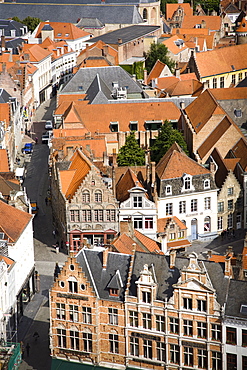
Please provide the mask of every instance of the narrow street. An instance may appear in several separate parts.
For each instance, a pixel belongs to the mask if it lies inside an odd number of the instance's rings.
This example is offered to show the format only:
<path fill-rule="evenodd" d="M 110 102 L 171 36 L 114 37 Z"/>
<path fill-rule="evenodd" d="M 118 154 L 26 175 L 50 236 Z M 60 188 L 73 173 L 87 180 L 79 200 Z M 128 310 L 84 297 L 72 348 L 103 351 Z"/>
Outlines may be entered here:
<path fill-rule="evenodd" d="M 49 149 L 47 145 L 41 143 L 41 136 L 44 129 L 45 120 L 51 119 L 54 106 L 54 101 L 50 100 L 39 107 L 36 113 L 36 122 L 34 122 L 32 129 L 32 138 L 38 137 L 38 144 L 35 145 L 30 162 L 27 167 L 26 177 L 24 183 L 28 197 L 32 201 L 36 201 L 38 206 L 38 212 L 35 216 L 33 221 L 34 237 L 35 259 L 35 266 L 40 278 L 40 286 L 39 290 L 25 307 L 23 316 L 18 326 L 18 341 L 23 341 L 25 350 L 20 370 L 29 370 L 33 369 L 42 370 L 49 370 L 51 365 L 49 345 L 49 290 L 53 282 L 53 276 L 55 264 L 57 261 L 61 266 L 66 259 L 66 255 L 61 252 L 57 254 L 53 246 L 57 240 L 53 235 L 54 226 L 53 228 L 52 210 L 50 204 L 46 205 L 45 199 L 48 193 L 49 187 L 48 165 Z M 28 342 L 30 347 L 29 356 L 27 356 L 26 346 Z M 36 341 L 33 336 L 34 332 L 38 332 L 39 337 Z"/>

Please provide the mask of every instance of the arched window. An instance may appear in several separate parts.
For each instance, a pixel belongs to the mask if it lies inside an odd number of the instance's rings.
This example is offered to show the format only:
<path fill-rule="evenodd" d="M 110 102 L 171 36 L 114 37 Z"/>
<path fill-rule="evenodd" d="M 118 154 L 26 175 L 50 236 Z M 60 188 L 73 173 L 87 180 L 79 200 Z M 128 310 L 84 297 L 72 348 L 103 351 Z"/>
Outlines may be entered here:
<path fill-rule="evenodd" d="M 204 181 L 204 189 L 209 189 L 210 187 L 210 181 L 211 180 L 207 179 L 205 180 Z"/>
<path fill-rule="evenodd" d="M 69 292 L 74 293 L 78 293 L 78 283 L 75 277 L 73 276 L 72 276 L 68 279 L 69 287 Z"/>
<path fill-rule="evenodd" d="M 171 195 L 172 193 L 172 189 L 171 185 L 167 185 L 166 188 L 166 195 Z"/>
<path fill-rule="evenodd" d="M 89 203 L 90 201 L 90 194 L 88 190 L 84 190 L 82 194 L 82 202 L 85 203 Z"/>
<path fill-rule="evenodd" d="M 147 20 L 148 14 L 147 15 L 147 10 L 145 7 L 143 10 L 143 19 L 144 21 Z"/>
<path fill-rule="evenodd" d="M 211 230 L 211 220 L 209 216 L 207 216 L 206 218 L 205 216 L 204 223 L 204 231 L 206 232 L 210 232 Z"/>
<path fill-rule="evenodd" d="M 187 190 L 191 189 L 191 177 L 187 176 L 184 178 L 184 186 L 185 190 Z"/>
<path fill-rule="evenodd" d="M 102 192 L 98 190 L 95 192 L 95 202 L 99 203 L 100 202 L 101 204 L 102 200 Z"/>

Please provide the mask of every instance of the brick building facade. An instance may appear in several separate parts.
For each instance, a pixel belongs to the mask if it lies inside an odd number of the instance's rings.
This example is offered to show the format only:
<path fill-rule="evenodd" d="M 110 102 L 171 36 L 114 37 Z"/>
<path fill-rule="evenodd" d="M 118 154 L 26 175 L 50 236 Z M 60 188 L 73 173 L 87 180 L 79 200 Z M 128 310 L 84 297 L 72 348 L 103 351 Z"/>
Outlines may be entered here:
<path fill-rule="evenodd" d="M 50 293 L 51 311 L 51 350 L 53 359 L 74 362 L 90 365 L 121 369 L 130 368 L 155 369 L 180 369 L 184 367 L 191 369 L 222 369 L 221 333 L 222 329 L 222 311 L 226 298 L 225 294 L 230 277 L 229 268 L 226 261 L 225 269 L 219 264 L 208 261 L 199 261 L 195 252 L 188 257 L 176 257 L 174 250 L 169 256 L 138 252 L 131 255 L 110 252 L 106 249 L 91 250 L 83 248 L 76 258 L 70 255 L 62 270 L 55 281 Z"/>

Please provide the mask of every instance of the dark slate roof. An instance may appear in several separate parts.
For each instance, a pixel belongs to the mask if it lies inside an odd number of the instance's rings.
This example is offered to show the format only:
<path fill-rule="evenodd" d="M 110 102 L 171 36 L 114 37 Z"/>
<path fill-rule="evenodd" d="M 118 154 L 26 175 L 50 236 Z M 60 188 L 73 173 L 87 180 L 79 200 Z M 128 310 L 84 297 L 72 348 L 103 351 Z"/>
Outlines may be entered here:
<path fill-rule="evenodd" d="M 108 67 L 99 67 L 81 68 L 67 83 L 64 87 L 61 93 L 78 92 L 82 93 L 86 93 L 94 80 L 97 74 L 102 82 L 103 80 L 106 87 L 111 91 L 113 90 L 112 82 L 118 82 L 119 87 L 127 87 L 127 94 L 142 94 L 142 88 L 140 84 L 133 80 L 131 76 L 124 70 L 118 66 L 110 66 Z M 80 86 L 82 86 L 82 90 L 77 89 Z"/>
<path fill-rule="evenodd" d="M 5 42 L 5 45 L 6 49 L 12 49 L 12 54 L 19 54 L 19 48 L 17 48 L 23 45 L 21 44 L 28 42 L 24 39 L 20 38 L 15 38 L 17 39 L 10 40 Z M 0 46 L 1 44 L 1 39 L 0 41 Z"/>
<path fill-rule="evenodd" d="M 1 88 L 0 89 L 0 103 L 5 103 L 9 102 L 9 101 L 11 97 L 11 95 L 5 90 Z"/>
<path fill-rule="evenodd" d="M 68 170 L 71 163 L 70 161 L 64 161 L 62 162 L 57 162 L 56 165 L 57 169 L 61 171 L 66 170 Z"/>
<path fill-rule="evenodd" d="M 92 287 L 96 286 L 99 297 L 103 299 L 114 300 L 114 301 L 119 300 L 124 301 L 124 292 L 126 288 L 127 279 L 130 260 L 130 256 L 126 254 L 108 252 L 107 266 L 104 270 L 102 266 L 103 256 L 103 252 L 95 250 L 83 249 L 77 256 L 77 260 L 90 283 Z M 118 269 L 122 280 L 123 286 L 120 290 L 120 294 L 119 297 L 111 296 L 109 294 L 109 283 L 110 285 L 113 279 L 116 274 L 116 269 Z M 93 276 L 94 281 L 91 280 Z"/>
<path fill-rule="evenodd" d="M 30 3 L 26 0 L 26 2 L 17 3 L 7 3 L 9 2 L 0 3 L 0 14 L 4 14 L 6 18 L 14 17 L 17 13 L 20 19 L 24 19 L 28 16 L 37 17 L 43 21 L 58 22 L 64 22 L 77 23 L 82 18 L 97 18 L 104 24 L 135 24 L 142 23 L 143 20 L 135 5 L 101 5 L 95 6 L 78 4 L 78 0 L 69 0 L 69 5 L 65 4 L 61 4 L 61 1 L 51 1 L 49 3 L 41 2 L 40 0 L 36 1 L 31 1 Z"/>
<path fill-rule="evenodd" d="M 27 33 L 27 29 L 25 25 L 19 22 L 12 20 L 0 19 L 0 29 L 3 29 L 4 31 L 4 35 L 7 37 L 11 37 L 11 31 L 14 30 L 15 32 L 15 36 L 22 36 Z M 4 15 L 5 17 L 5 14 Z"/>
<path fill-rule="evenodd" d="M 90 39 L 90 43 L 94 43 L 100 40 L 101 40 L 107 44 L 118 44 L 118 41 L 120 39 L 122 40 L 119 44 L 124 44 L 137 39 L 141 37 L 143 37 L 155 31 L 160 28 L 159 26 L 141 25 L 135 25 L 127 27 L 126 27 L 115 30 L 116 31 L 109 32 L 100 36 L 96 37 Z"/>
<path fill-rule="evenodd" d="M 78 22 L 76 26 L 80 28 L 101 28 L 105 26 L 98 18 L 84 17 L 82 18 L 81 18 L 79 22 Z"/>
<path fill-rule="evenodd" d="M 104 4 L 101 0 L 63 0 L 63 4 L 81 4 L 89 6 L 92 5 L 99 5 L 104 6 L 112 4 L 116 4 L 118 5 L 122 4 L 127 5 L 137 5 L 141 3 L 152 3 L 158 0 L 126 0 L 128 1 L 122 0 L 104 0 Z M 21 3 L 48 3 L 47 0 L 24 0 L 26 1 L 20 0 L 16 0 L 17 2 Z M 61 0 L 49 0 L 49 3 L 56 3 L 61 4 Z M 11 2 L 13 0 L 4 0 L 7 2 Z"/>
<path fill-rule="evenodd" d="M 45 24 L 42 29 L 42 30 L 47 31 L 53 30 L 53 29 L 50 24 Z"/>
<path fill-rule="evenodd" d="M 189 260 L 185 257 L 176 257 L 175 268 L 172 270 L 169 269 L 169 257 L 150 253 L 136 252 L 134 262 L 130 288 L 130 295 L 136 296 L 137 291 L 135 282 L 139 279 L 140 273 L 143 269 L 145 263 L 150 267 L 153 265 L 158 284 L 157 299 L 162 300 L 169 299 L 173 293 L 173 284 L 177 283 L 180 276 L 180 272 L 183 268 L 188 266 Z M 225 278 L 223 269 L 221 264 L 208 261 L 203 261 L 208 274 L 211 280 L 213 287 L 216 290 L 217 300 L 222 306 L 224 303 L 229 279 Z"/>
<path fill-rule="evenodd" d="M 225 316 L 228 316 L 242 318 L 247 319 L 247 312 L 244 314 L 240 312 L 240 309 L 242 304 L 247 306 L 247 281 L 231 280 L 230 283 L 228 294 L 225 311 Z"/>
<path fill-rule="evenodd" d="M 87 93 L 86 100 L 89 100 L 91 104 L 102 104 L 107 103 L 109 99 L 112 99 L 111 91 L 100 77 L 98 74 L 97 74 L 89 88 L 88 87 Z"/>
<path fill-rule="evenodd" d="M 235 86 L 238 87 L 247 87 L 247 77 L 245 78 L 241 81 L 238 83 L 239 84 Z"/>

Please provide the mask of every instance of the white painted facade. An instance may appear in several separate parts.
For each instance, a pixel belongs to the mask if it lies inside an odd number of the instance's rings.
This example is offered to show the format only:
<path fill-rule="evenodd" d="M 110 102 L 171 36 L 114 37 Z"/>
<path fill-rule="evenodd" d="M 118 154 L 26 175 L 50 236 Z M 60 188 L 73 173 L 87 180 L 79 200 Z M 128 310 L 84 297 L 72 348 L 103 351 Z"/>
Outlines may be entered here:
<path fill-rule="evenodd" d="M 65 83 L 71 78 L 73 70 L 73 67 L 76 66 L 76 52 L 74 51 L 69 47 L 68 46 L 69 52 L 65 52 L 63 48 L 59 48 L 59 57 L 58 57 L 52 61 L 51 65 L 52 75 L 52 84 L 53 86 L 60 83 Z"/>
<path fill-rule="evenodd" d="M 26 227 L 21 234 L 16 242 L 12 244 L 8 243 L 8 257 L 13 259 L 16 263 L 15 268 L 15 276 L 16 280 L 15 289 L 15 295 L 17 295 L 23 286 L 27 278 L 31 273 L 34 267 L 34 254 L 33 235 L 33 231 L 32 220 L 31 218 Z"/>
<path fill-rule="evenodd" d="M 233 319 L 227 318 L 223 321 L 222 332 L 223 354 L 223 370 L 227 370 L 227 355 L 236 355 L 236 361 L 237 365 L 236 369 L 245 369 L 243 361 L 243 356 L 247 358 L 247 347 L 243 340 L 243 331 L 247 332 L 247 320 L 243 319 L 231 318 Z M 227 330 L 232 330 L 233 334 L 236 333 L 236 344 L 228 344 L 227 337 Z M 246 367 L 246 362 L 245 365 Z"/>
<path fill-rule="evenodd" d="M 202 240 L 207 240 L 214 239 L 217 235 L 217 188 L 211 189 L 210 183 L 204 182 L 204 191 L 193 191 L 193 180 L 192 176 L 184 174 L 183 181 L 185 181 L 185 176 L 189 176 L 191 183 L 191 188 L 187 190 L 183 187 L 178 195 L 172 195 L 172 187 L 168 186 L 166 190 L 167 192 L 165 197 L 159 197 L 157 202 L 158 214 L 158 218 L 163 218 L 171 216 L 175 216 L 185 223 L 187 230 L 187 236 L 188 240 L 193 240 L 197 239 Z M 203 180 L 207 181 L 211 180 Z"/>
<path fill-rule="evenodd" d="M 15 287 L 15 264 L 8 266 L 6 262 L 2 259 L 0 262 L 0 293 L 1 291 L 0 298 L 0 339 L 7 340 L 7 332 L 9 329 L 9 323 L 8 325 L 9 318 L 15 307 L 16 302 Z"/>
<path fill-rule="evenodd" d="M 131 219 L 133 224 L 134 229 L 151 238 L 157 240 L 156 234 L 157 232 L 157 212 L 155 203 L 149 200 L 146 195 L 146 190 L 141 187 L 136 186 L 129 190 L 130 196 L 129 198 L 120 204 L 119 213 L 119 221 L 125 221 Z"/>

